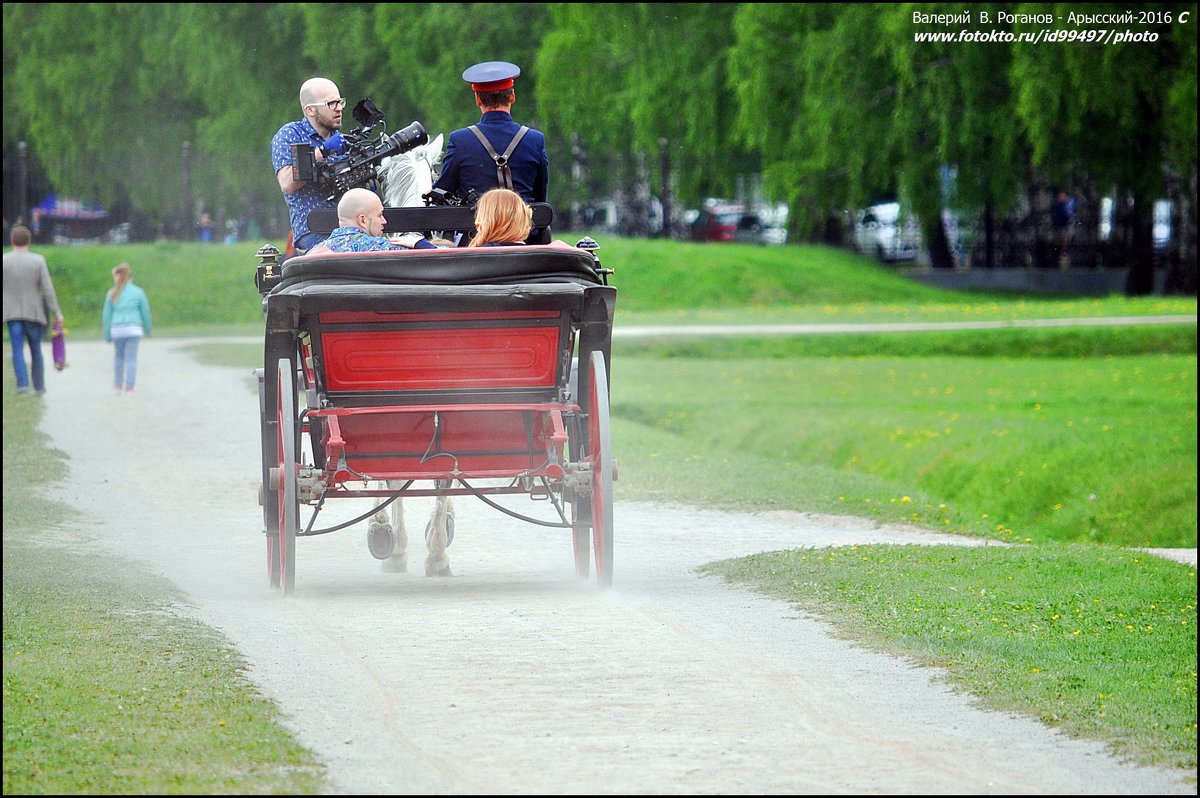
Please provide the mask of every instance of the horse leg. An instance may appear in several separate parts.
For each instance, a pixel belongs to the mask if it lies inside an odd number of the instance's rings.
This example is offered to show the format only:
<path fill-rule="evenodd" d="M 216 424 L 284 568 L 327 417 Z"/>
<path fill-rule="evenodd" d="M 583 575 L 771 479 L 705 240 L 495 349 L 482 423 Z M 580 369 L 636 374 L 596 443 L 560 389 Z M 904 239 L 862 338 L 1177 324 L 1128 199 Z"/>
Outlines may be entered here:
<path fill-rule="evenodd" d="M 427 576 L 452 576 L 448 557 L 445 551 L 453 536 L 454 515 L 452 497 L 448 496 L 439 496 L 426 530 L 427 555 L 425 569 Z M 451 480 L 437 480 L 437 489 L 447 489 L 451 485 Z"/>

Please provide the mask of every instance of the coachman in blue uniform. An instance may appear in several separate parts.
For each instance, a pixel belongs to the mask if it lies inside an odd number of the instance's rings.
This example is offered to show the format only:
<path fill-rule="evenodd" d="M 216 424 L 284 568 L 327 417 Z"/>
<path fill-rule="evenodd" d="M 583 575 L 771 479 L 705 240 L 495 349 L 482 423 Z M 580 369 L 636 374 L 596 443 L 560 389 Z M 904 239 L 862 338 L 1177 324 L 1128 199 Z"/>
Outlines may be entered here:
<path fill-rule="evenodd" d="M 544 135 L 538 130 L 521 125 L 513 120 L 510 110 L 515 100 L 514 78 L 520 75 L 520 68 L 508 62 L 485 62 L 469 67 L 462 76 L 471 87 L 482 116 L 477 124 L 451 132 L 440 175 L 434 187 L 464 198 L 471 189 L 480 195 L 489 189 L 497 187 L 512 188 L 528 202 L 547 202 L 548 162 Z"/>

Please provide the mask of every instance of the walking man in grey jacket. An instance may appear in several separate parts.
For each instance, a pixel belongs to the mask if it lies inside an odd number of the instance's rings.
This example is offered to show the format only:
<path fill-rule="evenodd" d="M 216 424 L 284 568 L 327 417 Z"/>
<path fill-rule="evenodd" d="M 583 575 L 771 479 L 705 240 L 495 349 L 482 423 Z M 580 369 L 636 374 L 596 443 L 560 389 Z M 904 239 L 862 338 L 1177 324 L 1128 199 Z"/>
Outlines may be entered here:
<path fill-rule="evenodd" d="M 31 376 L 33 390 L 38 397 L 45 394 L 44 364 L 41 342 L 51 317 L 60 321 L 63 319 L 45 258 L 29 251 L 33 236 L 27 227 L 19 225 L 13 227 L 11 234 L 12 250 L 3 256 L 3 315 L 9 331 L 12 347 L 12 356 L 18 394 L 29 393 Z M 30 351 L 28 368 L 24 352 L 27 340 Z"/>

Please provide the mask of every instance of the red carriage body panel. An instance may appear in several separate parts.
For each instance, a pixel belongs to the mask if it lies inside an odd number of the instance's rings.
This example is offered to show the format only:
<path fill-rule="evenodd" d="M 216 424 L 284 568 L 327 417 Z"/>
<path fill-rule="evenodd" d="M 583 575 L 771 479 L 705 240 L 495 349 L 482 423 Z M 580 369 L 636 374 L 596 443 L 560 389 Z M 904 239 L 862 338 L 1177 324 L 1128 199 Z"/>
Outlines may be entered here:
<path fill-rule="evenodd" d="M 326 329 L 321 338 L 326 383 L 330 391 L 382 391 L 519 388 L 553 388 L 556 382 L 562 323 L 561 312 L 439 314 L 435 316 L 376 313 L 368 314 L 338 313 L 320 314 L 320 322 Z M 518 322 L 534 326 L 515 326 Z"/>

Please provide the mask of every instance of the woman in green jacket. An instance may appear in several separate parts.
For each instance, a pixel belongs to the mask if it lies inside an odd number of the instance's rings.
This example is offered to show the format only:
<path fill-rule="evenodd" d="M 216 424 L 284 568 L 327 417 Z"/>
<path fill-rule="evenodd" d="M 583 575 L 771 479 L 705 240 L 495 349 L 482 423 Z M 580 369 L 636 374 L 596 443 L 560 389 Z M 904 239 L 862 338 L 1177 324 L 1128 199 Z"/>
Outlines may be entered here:
<path fill-rule="evenodd" d="M 144 290 L 132 282 L 131 266 L 127 263 L 121 263 L 113 269 L 114 287 L 107 293 L 103 310 L 103 330 L 105 340 L 113 343 L 115 350 L 115 389 L 118 396 L 132 393 L 137 375 L 137 353 L 140 339 L 151 334 L 152 328 L 149 302 Z"/>

